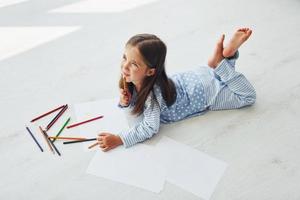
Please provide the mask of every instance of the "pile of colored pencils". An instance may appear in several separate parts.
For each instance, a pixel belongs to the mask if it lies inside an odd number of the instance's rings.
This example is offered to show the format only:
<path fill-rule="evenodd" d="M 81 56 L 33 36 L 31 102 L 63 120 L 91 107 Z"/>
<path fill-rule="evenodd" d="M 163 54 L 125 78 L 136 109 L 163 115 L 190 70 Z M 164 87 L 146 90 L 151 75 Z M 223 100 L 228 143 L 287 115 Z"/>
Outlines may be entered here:
<path fill-rule="evenodd" d="M 65 144 L 69 144 L 85 142 L 97 140 L 96 138 L 73 137 L 60 137 L 60 135 L 66 127 L 68 129 L 99 119 L 100 119 L 104 116 L 100 116 L 90 119 L 77 123 L 67 126 L 71 119 L 71 117 L 68 118 L 64 123 L 55 136 L 49 136 L 47 132 L 50 130 L 50 129 L 59 119 L 65 112 L 68 108 L 68 104 L 66 104 L 58 107 L 52 110 L 33 119 L 29 122 L 34 122 L 57 111 L 59 111 L 55 116 L 48 124 L 44 130 L 40 125 L 39 128 L 40 132 L 45 140 L 47 145 L 53 154 L 57 153 L 60 157 L 62 155 L 54 143 L 57 140 L 69 140 L 62 143 Z M 44 151 L 42 147 L 33 133 L 30 129 L 30 128 L 26 126 L 26 129 L 38 147 L 41 151 L 42 152 Z M 88 148 L 91 148 L 97 145 L 93 144 Z"/>

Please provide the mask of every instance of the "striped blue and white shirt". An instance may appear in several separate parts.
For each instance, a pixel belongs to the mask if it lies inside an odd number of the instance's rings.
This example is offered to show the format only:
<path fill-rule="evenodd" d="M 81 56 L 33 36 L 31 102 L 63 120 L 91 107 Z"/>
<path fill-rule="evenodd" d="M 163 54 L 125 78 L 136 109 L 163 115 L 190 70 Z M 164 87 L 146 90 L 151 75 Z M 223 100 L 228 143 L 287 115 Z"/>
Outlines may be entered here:
<path fill-rule="evenodd" d="M 207 110 L 235 109 L 254 104 L 256 97 L 255 89 L 253 87 L 243 74 L 235 71 L 235 62 L 238 57 L 238 52 L 230 59 L 225 58 L 221 62 L 215 69 L 208 67 L 199 67 L 195 70 L 176 74 L 170 77 L 173 81 L 176 87 L 177 96 L 174 104 L 169 107 L 166 105 L 159 87 L 155 84 L 153 89 L 148 96 L 144 106 L 142 120 L 133 126 L 128 130 L 124 130 L 118 134 L 122 140 L 125 147 L 129 147 L 135 144 L 150 138 L 159 131 L 160 123 L 170 123 L 182 120 L 188 118 L 204 114 Z M 119 105 L 128 115 L 133 108 L 136 100 L 136 92 L 134 91 L 132 98 L 128 107 L 123 107 Z"/>

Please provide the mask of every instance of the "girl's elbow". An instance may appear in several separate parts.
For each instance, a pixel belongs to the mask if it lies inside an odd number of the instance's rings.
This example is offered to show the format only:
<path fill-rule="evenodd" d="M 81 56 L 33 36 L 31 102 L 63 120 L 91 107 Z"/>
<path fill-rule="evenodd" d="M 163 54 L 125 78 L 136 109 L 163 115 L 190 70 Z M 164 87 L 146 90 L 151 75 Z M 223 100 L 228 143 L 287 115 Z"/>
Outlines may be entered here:
<path fill-rule="evenodd" d="M 150 130 L 148 132 L 147 137 L 150 138 L 157 134 L 159 130 L 159 127 L 150 127 Z"/>
<path fill-rule="evenodd" d="M 158 121 L 154 123 L 149 123 L 147 124 L 147 128 L 145 130 L 146 136 L 147 138 L 151 138 L 153 136 L 158 133 L 160 125 L 159 121 Z"/>

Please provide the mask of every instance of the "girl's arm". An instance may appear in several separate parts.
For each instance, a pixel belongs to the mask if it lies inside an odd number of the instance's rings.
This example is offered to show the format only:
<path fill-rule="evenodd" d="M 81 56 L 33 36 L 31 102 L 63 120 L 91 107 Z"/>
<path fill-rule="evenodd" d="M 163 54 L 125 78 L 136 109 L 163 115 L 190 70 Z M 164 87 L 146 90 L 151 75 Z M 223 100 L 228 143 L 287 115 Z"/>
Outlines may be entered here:
<path fill-rule="evenodd" d="M 159 105 L 156 100 L 154 100 L 152 95 L 151 92 L 146 101 L 144 110 L 143 115 L 143 120 L 128 130 L 122 131 L 119 135 L 123 143 L 123 144 L 126 148 L 132 146 L 137 143 L 144 141 L 150 138 L 159 131 L 160 121 L 160 109 Z"/>
<path fill-rule="evenodd" d="M 122 132 L 118 135 L 111 133 L 104 132 L 98 135 L 97 142 L 102 151 L 108 151 L 118 146 L 123 144 L 125 147 L 129 147 L 139 142 L 141 142 L 151 137 L 158 132 L 160 123 L 160 109 L 159 105 L 155 99 L 151 105 L 152 98 L 150 94 L 145 104 L 145 108 L 142 116 L 140 116 L 144 118 L 138 120 L 138 123 L 134 122 L 135 125 L 130 129 Z M 124 107 L 123 110 L 129 112 L 134 108 L 129 105 L 128 107 Z"/>

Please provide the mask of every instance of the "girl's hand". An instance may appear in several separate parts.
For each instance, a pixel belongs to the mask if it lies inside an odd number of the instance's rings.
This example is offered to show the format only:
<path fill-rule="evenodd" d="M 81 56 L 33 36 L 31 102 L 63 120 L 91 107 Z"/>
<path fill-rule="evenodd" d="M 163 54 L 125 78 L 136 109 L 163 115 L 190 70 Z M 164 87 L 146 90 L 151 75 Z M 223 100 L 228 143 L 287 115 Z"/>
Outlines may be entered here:
<path fill-rule="evenodd" d="M 131 95 L 130 92 L 123 89 L 120 89 L 120 105 L 123 106 L 128 106 L 131 99 Z"/>
<path fill-rule="evenodd" d="M 118 135 L 116 135 L 109 133 L 104 132 L 99 134 L 98 135 L 97 140 L 100 148 L 105 152 L 110 150 L 118 146 L 123 144 L 122 140 L 121 139 Z"/>

